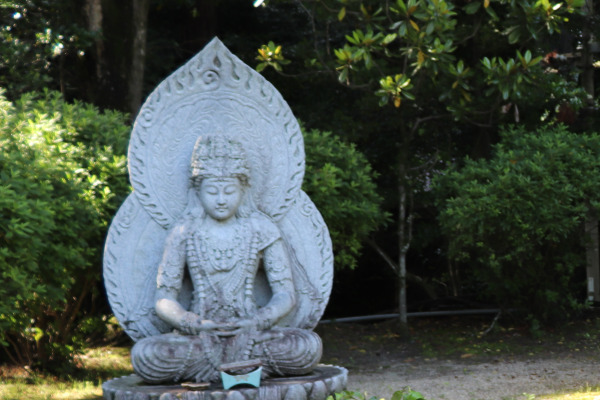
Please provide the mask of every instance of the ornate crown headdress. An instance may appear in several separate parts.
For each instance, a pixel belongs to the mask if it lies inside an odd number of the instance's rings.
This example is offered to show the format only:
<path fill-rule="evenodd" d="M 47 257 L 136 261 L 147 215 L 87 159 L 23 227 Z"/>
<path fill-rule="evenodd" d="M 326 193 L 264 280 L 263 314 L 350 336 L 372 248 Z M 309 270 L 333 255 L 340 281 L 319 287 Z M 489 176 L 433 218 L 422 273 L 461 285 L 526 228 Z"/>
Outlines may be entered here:
<path fill-rule="evenodd" d="M 193 182 L 197 182 L 205 178 L 218 177 L 216 178 L 234 176 L 240 178 L 243 183 L 247 184 L 250 174 L 244 149 L 240 143 L 222 135 L 200 136 L 194 147 L 191 163 L 191 178 Z"/>

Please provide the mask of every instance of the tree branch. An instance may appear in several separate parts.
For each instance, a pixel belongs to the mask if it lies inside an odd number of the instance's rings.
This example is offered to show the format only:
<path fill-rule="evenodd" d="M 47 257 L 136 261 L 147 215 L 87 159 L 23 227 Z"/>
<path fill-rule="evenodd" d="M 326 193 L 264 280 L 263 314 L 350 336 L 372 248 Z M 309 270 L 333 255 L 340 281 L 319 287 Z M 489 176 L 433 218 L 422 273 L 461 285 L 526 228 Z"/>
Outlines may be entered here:
<path fill-rule="evenodd" d="M 410 130 L 411 135 L 415 135 L 414 134 L 422 123 L 428 122 L 432 120 L 438 119 L 447 118 L 451 116 L 451 114 L 443 114 L 439 115 L 432 115 L 425 117 L 421 118 L 417 118 Z"/>
<path fill-rule="evenodd" d="M 417 283 L 427 294 L 431 299 L 437 299 L 437 295 L 434 288 L 427 282 L 421 277 L 413 273 L 407 272 L 406 275 L 407 280 Z M 376 242 L 372 238 L 366 239 L 367 244 L 373 248 L 382 258 L 385 262 L 394 272 L 394 273 L 398 274 L 398 266 Z"/>
<path fill-rule="evenodd" d="M 383 259 L 388 266 L 397 274 L 398 274 L 398 266 L 387 254 L 375 241 L 370 238 L 366 239 L 367 244 L 373 248 Z"/>

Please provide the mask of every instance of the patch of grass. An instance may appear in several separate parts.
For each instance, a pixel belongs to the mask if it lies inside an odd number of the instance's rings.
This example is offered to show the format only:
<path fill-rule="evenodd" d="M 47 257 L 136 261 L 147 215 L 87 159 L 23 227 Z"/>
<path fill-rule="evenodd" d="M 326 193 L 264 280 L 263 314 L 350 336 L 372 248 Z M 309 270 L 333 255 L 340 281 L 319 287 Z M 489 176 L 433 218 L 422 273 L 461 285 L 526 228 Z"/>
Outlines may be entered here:
<path fill-rule="evenodd" d="M 34 384 L 27 384 L 16 382 L 3 383 L 0 387 L 0 399 L 13 400 L 21 399 L 42 400 L 94 400 L 102 398 L 102 390 L 100 385 L 93 382 L 85 381 L 74 381 L 72 382 L 49 382 Z"/>
<path fill-rule="evenodd" d="M 130 360 L 130 349 L 127 347 L 99 347 L 90 349 L 77 359 L 81 365 L 80 371 L 82 372 L 85 378 L 93 380 L 105 380 L 116 377 L 130 374 L 133 372 Z"/>
<path fill-rule="evenodd" d="M 423 356 L 429 358 L 439 358 L 452 357 L 469 358 L 479 356 L 502 356 L 520 354 L 524 352 L 536 352 L 536 343 L 528 337 L 527 333 L 521 329 L 513 327 L 506 328 L 497 326 L 490 332 L 485 333 L 494 318 L 478 316 L 470 318 L 450 317 L 416 321 L 411 329 L 412 333 L 415 338 L 415 343 L 419 346 Z"/>
<path fill-rule="evenodd" d="M 102 398 L 101 383 L 115 377 L 131 374 L 132 370 L 129 358 L 129 349 L 117 347 L 101 347 L 88 350 L 77 358 L 78 367 L 72 376 L 65 378 L 59 378 L 22 368 L 0 367 L 0 379 L 2 383 L 0 387 L 0 400 L 8 400 L 26 399 L 31 400 L 94 400 Z"/>
<path fill-rule="evenodd" d="M 533 399 L 538 400 L 596 400 L 600 399 L 600 387 L 587 387 L 575 392 L 563 393 L 559 393 L 547 395 L 537 396 L 533 397 Z"/>
<path fill-rule="evenodd" d="M 596 317 L 578 320 L 555 329 L 546 329 L 541 336 L 532 334 L 526 326 L 504 325 L 498 323 L 491 330 L 487 332 L 493 317 L 489 316 L 467 317 L 450 317 L 427 320 L 414 320 L 411 327 L 411 333 L 423 356 L 429 358 L 466 358 L 490 356 L 499 358 L 521 356 L 532 356 L 542 353 L 550 355 L 584 351 L 600 351 L 600 318 Z"/>

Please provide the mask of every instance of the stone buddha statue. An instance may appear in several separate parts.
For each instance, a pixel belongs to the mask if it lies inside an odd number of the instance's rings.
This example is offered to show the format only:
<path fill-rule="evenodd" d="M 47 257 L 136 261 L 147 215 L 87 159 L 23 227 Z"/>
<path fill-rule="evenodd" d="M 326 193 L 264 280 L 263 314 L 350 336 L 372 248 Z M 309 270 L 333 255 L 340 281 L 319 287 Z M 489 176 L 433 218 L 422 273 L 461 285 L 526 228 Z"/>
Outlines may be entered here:
<path fill-rule="evenodd" d="M 321 399 L 345 386 L 347 370 L 317 364 L 321 355 L 321 340 L 312 330 L 322 316 L 330 294 L 333 280 L 333 254 L 328 230 L 317 208 L 301 189 L 305 164 L 301 128 L 283 97 L 262 76 L 242 62 L 215 38 L 199 53 L 163 81 L 146 100 L 137 117 L 131 135 L 128 158 L 130 180 L 134 190 L 121 205 L 109 228 L 104 255 L 104 282 L 110 305 L 123 330 L 133 339 L 132 361 L 136 375 L 111 380 L 103 385 L 105 399 L 147 399 L 179 393 L 176 398 L 208 400 L 225 398 L 216 388 L 217 367 L 260 359 L 264 376 L 268 377 L 259 388 L 230 391 L 231 399 L 252 398 L 296 400 L 307 398 Z M 211 389 L 191 395 L 177 382 L 208 382 Z"/>
<path fill-rule="evenodd" d="M 162 258 L 158 269 L 155 310 L 157 315 L 175 330 L 171 333 L 147 337 L 137 342 L 132 351 L 133 370 L 146 381 L 153 383 L 185 381 L 207 382 L 218 378 L 218 367 L 224 363 L 258 359 L 263 362 L 263 376 L 282 376 L 306 374 L 316 366 L 321 356 L 321 341 L 317 334 L 307 329 L 276 327 L 276 323 L 288 314 L 297 304 L 289 256 L 278 228 L 269 217 L 255 208 L 245 193 L 251 184 L 249 170 L 242 145 L 224 136 L 199 137 L 191 159 L 190 204 L 168 234 Z M 257 305 L 253 291 L 260 261 L 273 296 L 263 307 Z M 178 300 L 186 273 L 194 287 L 189 310 L 182 306 Z"/>

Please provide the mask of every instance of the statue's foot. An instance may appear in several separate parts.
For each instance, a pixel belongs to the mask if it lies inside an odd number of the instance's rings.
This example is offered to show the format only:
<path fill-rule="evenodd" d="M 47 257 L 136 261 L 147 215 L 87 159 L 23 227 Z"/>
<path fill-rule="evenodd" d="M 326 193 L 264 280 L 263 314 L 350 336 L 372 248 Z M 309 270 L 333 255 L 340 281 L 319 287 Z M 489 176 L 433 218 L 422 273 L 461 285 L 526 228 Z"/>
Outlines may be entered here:
<path fill-rule="evenodd" d="M 316 367 L 320 360 L 322 355 L 322 343 L 320 337 L 312 331 L 293 328 L 276 328 L 275 330 L 283 333 L 282 337 L 269 342 L 262 343 L 255 348 L 252 355 L 261 359 L 264 365 L 263 370 L 267 376 L 285 376 L 304 375 L 309 373 Z"/>

